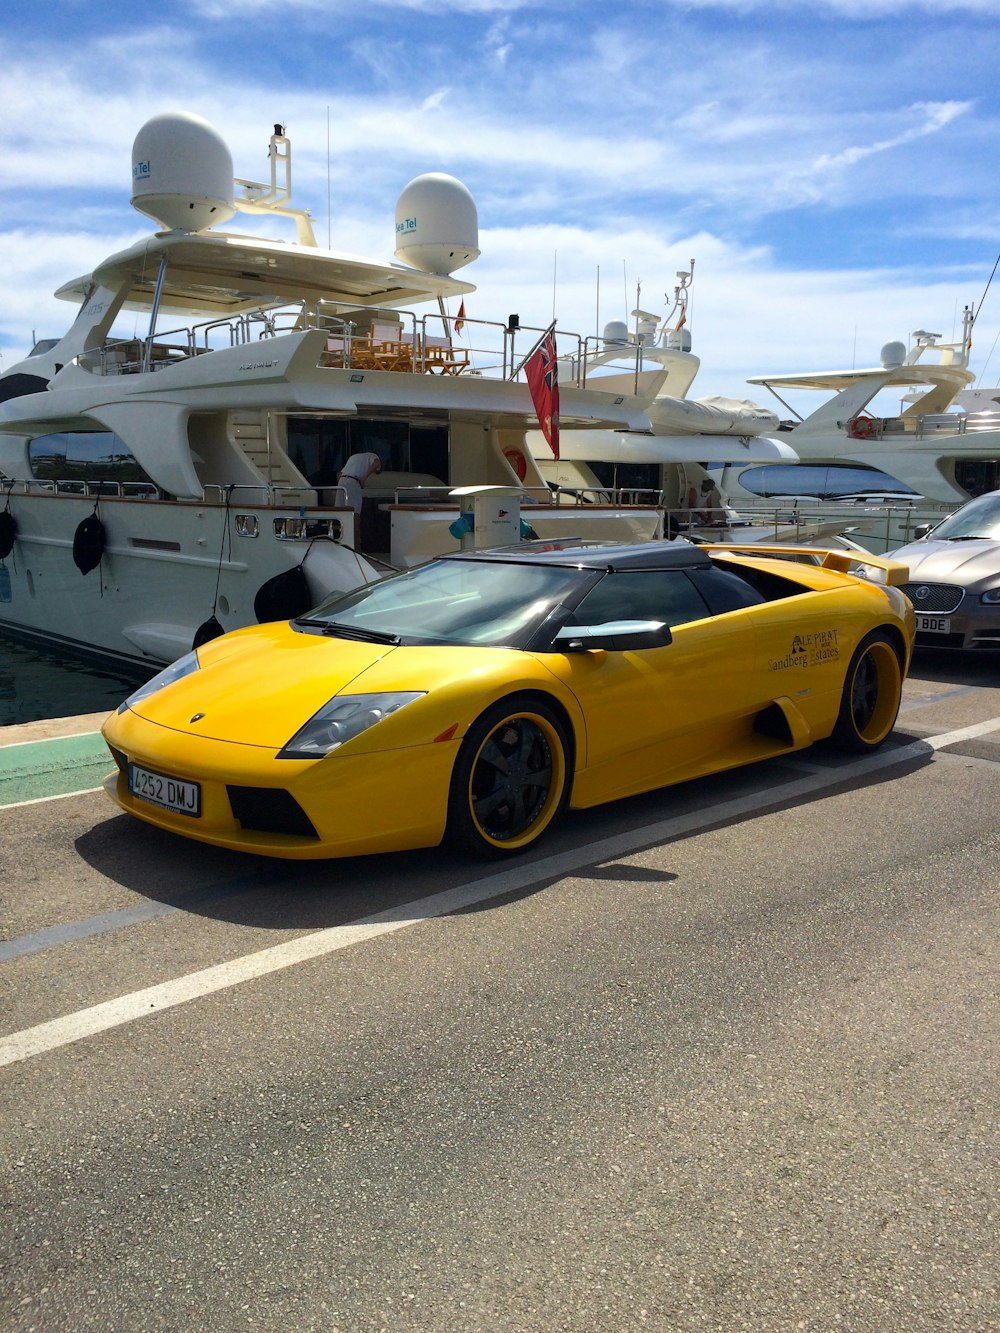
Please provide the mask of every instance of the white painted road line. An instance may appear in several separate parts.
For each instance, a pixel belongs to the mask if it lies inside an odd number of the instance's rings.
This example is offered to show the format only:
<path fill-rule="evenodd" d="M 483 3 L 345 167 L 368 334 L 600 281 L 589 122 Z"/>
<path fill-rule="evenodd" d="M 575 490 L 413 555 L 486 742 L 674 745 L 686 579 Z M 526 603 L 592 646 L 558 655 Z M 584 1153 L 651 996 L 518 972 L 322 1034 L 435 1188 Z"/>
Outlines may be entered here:
<path fill-rule="evenodd" d="M 0 1040 L 0 1066 L 12 1064 L 204 996 L 470 906 L 570 874 L 586 866 L 614 860 L 651 845 L 666 842 L 830 788 L 863 780 L 881 771 L 925 757 L 931 752 L 1000 729 L 1000 717 L 985 722 L 865 756 L 860 759 L 738 798 L 506 870 L 348 924 L 331 927 L 29 1028 Z"/>
<path fill-rule="evenodd" d="M 103 787 L 87 788 L 76 791 L 53 794 L 11 803 L 0 804 L 0 811 L 12 810 L 57 800 L 61 800 L 83 795 L 92 794 L 103 791 Z"/>

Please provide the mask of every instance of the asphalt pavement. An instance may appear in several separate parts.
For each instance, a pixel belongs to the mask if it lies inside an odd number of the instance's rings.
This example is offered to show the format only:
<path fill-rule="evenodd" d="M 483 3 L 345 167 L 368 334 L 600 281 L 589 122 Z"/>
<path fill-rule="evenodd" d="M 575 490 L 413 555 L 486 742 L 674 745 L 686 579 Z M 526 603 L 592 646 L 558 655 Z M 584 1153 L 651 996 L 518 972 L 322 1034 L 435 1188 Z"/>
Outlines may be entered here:
<path fill-rule="evenodd" d="M 307 865 L 266 861 L 180 841 L 122 815 L 99 790 L 93 720 L 1 736 L 0 983 L 0 1326 L 8 1333 L 37 1330 L 264 1330 L 615 1333 L 626 1330 L 827 1330 L 998 1333 L 998 1205 L 1000 662 L 925 655 L 915 663 L 894 737 L 876 756 L 853 761 L 824 748 L 569 817 L 534 854 L 498 870 L 435 851 Z"/>

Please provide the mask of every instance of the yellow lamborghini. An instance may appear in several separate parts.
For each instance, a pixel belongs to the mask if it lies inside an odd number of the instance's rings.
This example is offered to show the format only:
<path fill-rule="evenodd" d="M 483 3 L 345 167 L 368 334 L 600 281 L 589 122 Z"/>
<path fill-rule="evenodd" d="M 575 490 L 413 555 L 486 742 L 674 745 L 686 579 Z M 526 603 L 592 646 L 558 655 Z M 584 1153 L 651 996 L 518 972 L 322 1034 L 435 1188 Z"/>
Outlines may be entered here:
<path fill-rule="evenodd" d="M 855 552 L 790 552 L 788 547 L 748 550 L 664 542 L 630 546 L 525 544 L 516 548 L 451 555 L 332 599 L 296 620 L 240 630 L 210 642 L 172 665 L 129 697 L 103 727 L 118 769 L 106 786 L 120 807 L 161 828 L 221 846 L 281 857 L 318 858 L 430 847 L 442 842 L 490 856 L 519 852 L 537 842 L 566 806 L 584 808 L 791 751 L 828 737 L 852 751 L 879 746 L 893 730 L 914 636 L 914 611 L 894 584 L 906 579 L 906 567 Z M 865 564 L 878 568 L 877 583 L 856 572 Z"/>

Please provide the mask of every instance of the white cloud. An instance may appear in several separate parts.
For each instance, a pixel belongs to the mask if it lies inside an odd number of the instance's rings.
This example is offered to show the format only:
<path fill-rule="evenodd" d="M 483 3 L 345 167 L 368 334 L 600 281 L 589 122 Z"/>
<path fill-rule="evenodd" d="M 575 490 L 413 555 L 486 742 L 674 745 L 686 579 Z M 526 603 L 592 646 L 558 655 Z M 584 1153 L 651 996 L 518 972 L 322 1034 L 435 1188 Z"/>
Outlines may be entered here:
<path fill-rule="evenodd" d="M 295 156 L 295 203 L 311 207 L 323 243 L 329 227 L 336 248 L 391 257 L 394 201 L 406 182 L 424 170 L 445 170 L 466 182 L 479 203 L 484 259 L 462 274 L 481 286 L 481 304 L 500 319 L 515 309 L 534 324 L 551 319 L 554 271 L 559 326 L 587 333 L 632 308 L 635 280 L 643 280 L 643 303 L 659 310 L 678 270 L 697 258 L 691 324 L 704 363 L 696 392 L 740 393 L 747 374 L 845 364 L 876 358 L 882 343 L 949 320 L 956 303 L 978 298 L 995 250 L 1000 208 L 989 164 L 996 127 L 989 119 L 994 65 L 987 42 L 917 24 L 873 65 L 846 58 L 844 43 L 870 32 L 873 19 L 903 9 L 892 0 L 821 4 L 690 0 L 685 4 L 556 5 L 503 0 L 374 0 L 366 6 L 287 0 L 277 23 L 271 1 L 179 2 L 177 10 L 144 28 L 141 16 L 94 39 L 67 30 L 0 41 L 7 108 L 16 108 L 19 130 L 5 145 L 0 247 L 6 289 L 0 313 L 8 366 L 16 348 L 65 327 L 72 310 L 47 294 L 147 228 L 128 208 L 131 142 L 143 122 L 158 111 L 189 108 L 214 123 L 231 145 L 237 175 L 260 179 L 272 120 L 288 124 Z M 739 15 L 769 16 L 796 10 L 796 22 L 740 27 Z M 701 8 L 730 8 L 732 23 L 691 23 Z M 995 330 L 984 323 L 976 338 L 984 360 Z M 992 15 L 992 1 L 961 6 L 962 13 Z M 810 41 L 806 25 L 824 15 L 821 39 Z M 860 22 L 825 22 L 855 10 Z M 988 254 L 980 274 L 969 255 Z"/>
<path fill-rule="evenodd" d="M 833 154 L 822 154 L 815 160 L 814 169 L 819 173 L 834 168 L 851 165 L 868 157 L 889 151 L 920 138 L 937 132 L 971 109 L 971 102 L 945 102 L 916 104 L 910 111 L 921 118 L 921 122 L 906 129 L 892 137 L 877 141 L 869 145 L 847 147 Z"/>
<path fill-rule="evenodd" d="M 498 13 L 505 13 L 537 7 L 539 0 L 365 0 L 364 10 L 396 10 L 430 15 L 434 17 L 450 14 L 462 14 L 488 17 Z M 202 18 L 230 22 L 241 17 L 253 17 L 274 14 L 273 0 L 191 0 L 190 8 Z M 336 18 L 342 17 L 345 7 L 342 2 L 338 7 L 337 0 L 283 0 L 281 13 L 315 12 Z M 355 8 L 355 14 L 364 12 Z"/>
<path fill-rule="evenodd" d="M 899 15 L 909 17 L 922 13 L 996 17 L 995 0 L 684 0 L 691 10 L 727 10 L 743 15 L 758 13 L 800 12 L 814 18 L 829 15 L 860 21 L 871 21 Z"/>

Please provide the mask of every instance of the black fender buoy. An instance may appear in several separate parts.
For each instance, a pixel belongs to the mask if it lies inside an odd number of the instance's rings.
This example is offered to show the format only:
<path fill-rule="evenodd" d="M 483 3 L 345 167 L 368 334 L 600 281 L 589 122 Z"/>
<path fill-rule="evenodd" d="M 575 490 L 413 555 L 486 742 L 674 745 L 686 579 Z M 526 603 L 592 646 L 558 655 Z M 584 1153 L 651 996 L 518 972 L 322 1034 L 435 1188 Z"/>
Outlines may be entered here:
<path fill-rule="evenodd" d="M 222 635 L 226 632 L 214 614 L 200 626 L 195 633 L 192 644 L 192 650 L 195 650 L 204 644 Z"/>
<path fill-rule="evenodd" d="M 96 514 L 93 514 L 81 521 L 76 530 L 73 542 L 73 561 L 84 576 L 99 565 L 106 546 L 106 529 Z"/>
<path fill-rule="evenodd" d="M 17 534 L 17 524 L 15 518 L 7 509 L 0 513 L 0 560 L 5 559 L 11 553 Z"/>
<path fill-rule="evenodd" d="M 291 619 L 304 614 L 314 604 L 305 573 L 300 564 L 265 581 L 258 590 L 254 600 L 254 611 L 259 623 Z"/>

